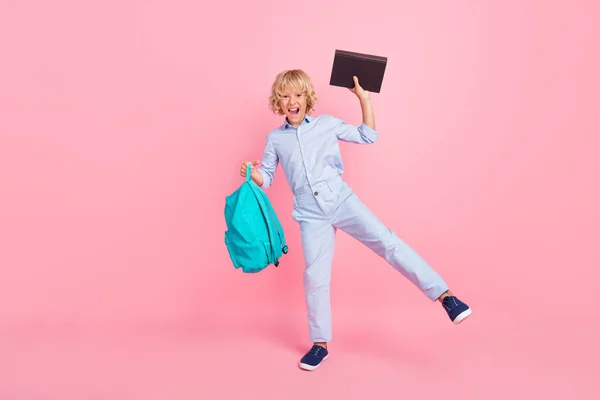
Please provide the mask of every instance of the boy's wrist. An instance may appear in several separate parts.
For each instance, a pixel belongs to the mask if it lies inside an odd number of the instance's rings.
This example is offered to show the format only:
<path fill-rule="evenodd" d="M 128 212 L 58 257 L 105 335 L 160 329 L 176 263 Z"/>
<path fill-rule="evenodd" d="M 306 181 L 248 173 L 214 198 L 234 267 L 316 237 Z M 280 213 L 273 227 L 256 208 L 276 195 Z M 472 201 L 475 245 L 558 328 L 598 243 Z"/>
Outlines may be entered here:
<path fill-rule="evenodd" d="M 364 113 L 365 112 L 370 112 L 371 109 L 372 111 L 372 104 L 370 99 L 361 99 L 360 102 L 360 106 Z"/>
<path fill-rule="evenodd" d="M 363 106 L 370 106 L 371 104 L 371 99 L 367 97 L 361 98 L 359 97 L 360 104 Z"/>

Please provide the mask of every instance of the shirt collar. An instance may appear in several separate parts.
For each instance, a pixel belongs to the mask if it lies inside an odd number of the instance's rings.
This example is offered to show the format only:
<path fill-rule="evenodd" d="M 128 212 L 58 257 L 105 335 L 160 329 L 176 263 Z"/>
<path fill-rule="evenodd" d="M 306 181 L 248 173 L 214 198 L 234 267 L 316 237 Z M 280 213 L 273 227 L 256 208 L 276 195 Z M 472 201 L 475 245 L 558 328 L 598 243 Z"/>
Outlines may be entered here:
<path fill-rule="evenodd" d="M 284 117 L 284 122 L 283 126 L 284 130 L 290 128 L 294 128 L 293 126 L 289 124 L 286 117 Z M 307 114 L 304 119 L 303 123 L 311 123 L 314 119 L 315 118 Z"/>

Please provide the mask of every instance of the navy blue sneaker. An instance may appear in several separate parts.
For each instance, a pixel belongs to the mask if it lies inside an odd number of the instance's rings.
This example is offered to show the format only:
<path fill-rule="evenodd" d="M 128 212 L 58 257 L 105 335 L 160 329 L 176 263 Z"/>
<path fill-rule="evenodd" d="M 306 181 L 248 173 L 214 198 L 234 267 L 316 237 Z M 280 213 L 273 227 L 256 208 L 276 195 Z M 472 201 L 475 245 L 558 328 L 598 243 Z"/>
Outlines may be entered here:
<path fill-rule="evenodd" d="M 300 368 L 311 371 L 317 369 L 322 362 L 328 358 L 328 350 L 321 346 L 317 345 L 313 345 L 311 349 L 303 356 L 300 362 Z"/>
<path fill-rule="evenodd" d="M 471 315 L 471 310 L 468 305 L 464 303 L 455 296 L 447 296 L 442 300 L 442 304 L 448 315 L 454 324 L 458 324 Z"/>

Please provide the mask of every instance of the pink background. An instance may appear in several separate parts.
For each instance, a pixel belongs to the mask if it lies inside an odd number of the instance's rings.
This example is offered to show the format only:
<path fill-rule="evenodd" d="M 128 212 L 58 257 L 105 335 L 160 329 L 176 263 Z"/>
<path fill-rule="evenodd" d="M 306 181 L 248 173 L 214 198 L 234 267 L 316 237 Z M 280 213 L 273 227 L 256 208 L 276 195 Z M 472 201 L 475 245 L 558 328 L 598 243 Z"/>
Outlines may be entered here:
<path fill-rule="evenodd" d="M 165 399 L 312 398 L 315 392 L 352 398 L 434 398 L 487 399 L 506 398 L 597 399 L 597 361 L 600 354 L 600 262 L 599 53 L 599 4 L 593 1 L 399 1 L 205 2 L 176 0 L 34 1 L 2 0 L 0 10 L 0 399 Z M 450 324 L 439 304 L 433 305 L 383 261 L 345 234 L 339 234 L 333 281 L 334 333 L 331 358 L 315 373 L 300 372 L 295 365 L 308 346 L 302 289 L 302 259 L 298 229 L 291 217 L 292 198 L 280 168 L 268 193 L 284 225 L 290 248 L 280 266 L 250 277 L 232 268 L 223 242 L 225 197 L 241 184 L 239 163 L 260 158 L 266 133 L 282 121 L 266 108 L 273 76 L 285 68 L 302 68 L 312 76 L 320 101 L 316 110 L 359 124 L 361 108 L 350 92 L 327 85 L 335 48 L 389 56 L 382 93 L 372 95 L 381 141 L 371 146 L 342 145 L 347 180 L 374 212 L 443 274 L 455 292 L 471 304 L 474 316 L 458 328 Z"/>

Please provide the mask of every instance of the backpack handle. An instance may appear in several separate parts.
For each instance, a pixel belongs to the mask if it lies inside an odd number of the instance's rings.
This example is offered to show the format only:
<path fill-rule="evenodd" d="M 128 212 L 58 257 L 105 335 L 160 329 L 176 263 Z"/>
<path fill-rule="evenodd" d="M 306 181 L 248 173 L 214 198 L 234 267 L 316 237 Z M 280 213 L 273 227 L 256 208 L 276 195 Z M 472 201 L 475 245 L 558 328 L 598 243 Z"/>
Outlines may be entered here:
<path fill-rule="evenodd" d="M 250 163 L 247 164 L 247 169 L 246 182 L 250 182 L 251 180 L 251 174 L 252 164 Z"/>

